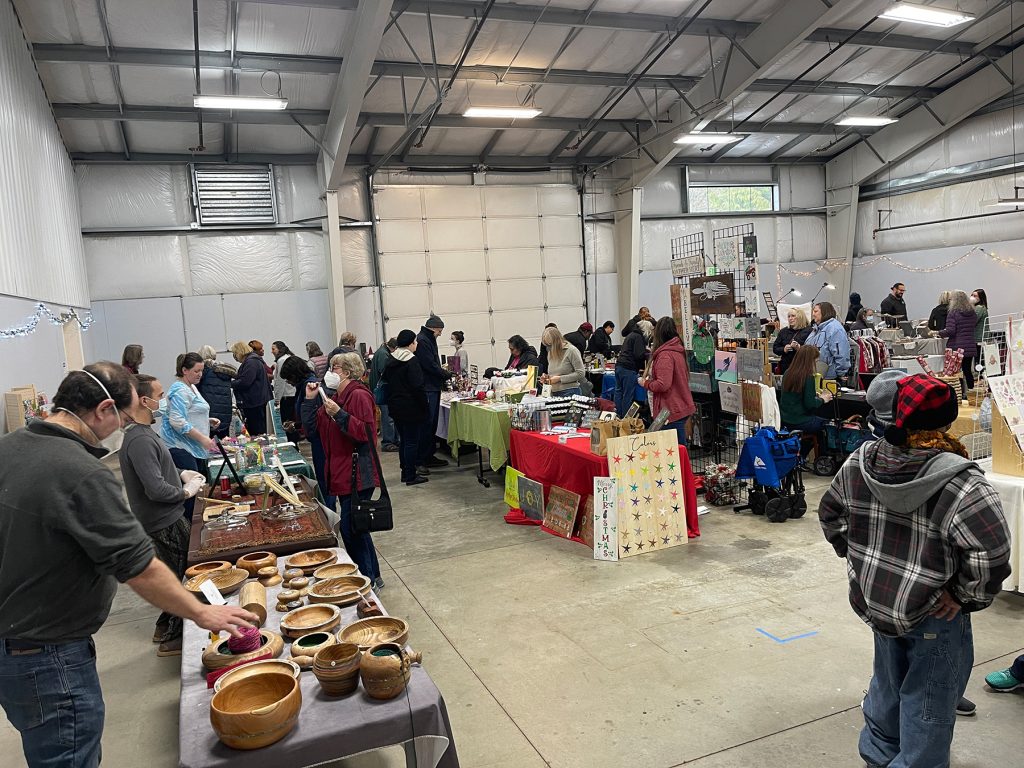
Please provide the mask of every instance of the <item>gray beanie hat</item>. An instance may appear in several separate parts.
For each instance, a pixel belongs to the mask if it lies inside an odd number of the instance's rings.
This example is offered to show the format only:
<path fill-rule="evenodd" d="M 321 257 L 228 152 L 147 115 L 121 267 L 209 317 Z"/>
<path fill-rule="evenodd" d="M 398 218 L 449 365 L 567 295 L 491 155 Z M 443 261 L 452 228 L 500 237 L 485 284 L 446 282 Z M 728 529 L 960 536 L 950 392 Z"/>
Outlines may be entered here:
<path fill-rule="evenodd" d="M 894 421 L 893 406 L 898 387 L 898 382 L 908 376 L 906 372 L 894 369 L 885 369 L 872 380 L 867 390 L 866 399 L 869 405 L 873 408 L 876 418 L 888 425 Z"/>
<path fill-rule="evenodd" d="M 425 323 L 425 327 L 434 329 L 435 328 L 444 329 L 444 324 L 440 317 L 435 314 L 431 314 Z"/>

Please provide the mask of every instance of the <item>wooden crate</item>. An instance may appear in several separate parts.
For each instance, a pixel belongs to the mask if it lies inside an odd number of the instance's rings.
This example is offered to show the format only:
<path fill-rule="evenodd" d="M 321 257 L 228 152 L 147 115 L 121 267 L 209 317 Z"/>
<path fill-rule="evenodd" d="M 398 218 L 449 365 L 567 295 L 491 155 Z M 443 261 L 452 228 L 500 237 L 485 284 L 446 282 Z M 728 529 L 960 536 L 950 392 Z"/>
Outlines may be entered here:
<path fill-rule="evenodd" d="M 6 430 L 10 432 L 24 426 L 26 422 L 25 415 L 24 401 L 34 399 L 37 394 L 34 384 L 12 388 L 5 395 Z"/>

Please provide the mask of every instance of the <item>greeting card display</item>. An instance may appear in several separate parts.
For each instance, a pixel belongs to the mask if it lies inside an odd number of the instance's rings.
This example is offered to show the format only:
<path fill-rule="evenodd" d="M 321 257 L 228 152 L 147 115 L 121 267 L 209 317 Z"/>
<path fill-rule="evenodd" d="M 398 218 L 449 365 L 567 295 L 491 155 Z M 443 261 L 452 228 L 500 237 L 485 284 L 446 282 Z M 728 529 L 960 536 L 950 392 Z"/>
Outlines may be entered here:
<path fill-rule="evenodd" d="M 729 382 L 734 383 L 738 381 L 737 362 L 737 354 L 733 352 L 718 350 L 715 353 L 715 379 L 721 382 Z"/>
<path fill-rule="evenodd" d="M 729 238 L 716 241 L 715 248 L 715 262 L 716 270 L 720 273 L 735 270 L 739 261 L 737 240 Z"/>
<path fill-rule="evenodd" d="M 1003 372 L 1001 359 L 998 344 L 983 344 L 983 358 L 986 371 L 986 375 L 997 376 L 1001 376 Z"/>
<path fill-rule="evenodd" d="M 743 400 L 742 389 L 740 385 L 735 383 L 720 382 L 719 389 L 720 402 L 722 410 L 729 413 L 739 414 L 743 412 Z"/>
<path fill-rule="evenodd" d="M 691 278 L 689 286 L 689 291 L 692 310 L 694 314 L 733 314 L 735 303 L 735 289 L 734 278 L 731 273 Z"/>

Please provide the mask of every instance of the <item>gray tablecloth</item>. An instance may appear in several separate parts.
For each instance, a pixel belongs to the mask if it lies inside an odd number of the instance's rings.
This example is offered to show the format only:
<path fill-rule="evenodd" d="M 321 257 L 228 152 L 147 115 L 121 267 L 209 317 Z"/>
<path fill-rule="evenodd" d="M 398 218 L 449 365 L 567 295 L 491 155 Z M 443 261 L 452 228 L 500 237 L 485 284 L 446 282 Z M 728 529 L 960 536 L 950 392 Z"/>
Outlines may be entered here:
<path fill-rule="evenodd" d="M 921 355 L 925 356 L 932 355 L 944 355 L 946 347 L 946 340 L 942 338 L 916 338 L 912 340 L 896 341 L 892 342 L 892 354 L 896 357 L 913 357 Z"/>
<path fill-rule="evenodd" d="M 368 697 L 361 685 L 355 693 L 342 697 L 325 697 L 311 671 L 301 672 L 300 681 L 303 701 L 297 725 L 283 740 L 262 749 L 243 751 L 228 748 L 219 741 L 210 724 L 209 707 L 214 690 L 207 688 L 201 656 L 208 643 L 208 633 L 186 620 L 183 646 L 179 734 L 180 765 L 186 768 L 213 766 L 244 766 L 248 768 L 301 768 L 321 765 L 345 757 L 394 745 L 404 746 L 409 765 L 458 768 L 459 763 L 444 700 L 424 668 L 415 666 L 405 693 L 390 701 L 378 701 Z M 268 618 L 266 628 L 278 631 L 281 614 L 275 610 L 278 587 L 268 588 Z M 355 606 L 342 608 L 342 627 L 357 620 Z M 346 552 L 339 548 L 339 562 L 351 562 Z M 237 604 L 237 594 L 227 597 L 229 604 Z M 288 640 L 281 658 L 289 658 Z"/>

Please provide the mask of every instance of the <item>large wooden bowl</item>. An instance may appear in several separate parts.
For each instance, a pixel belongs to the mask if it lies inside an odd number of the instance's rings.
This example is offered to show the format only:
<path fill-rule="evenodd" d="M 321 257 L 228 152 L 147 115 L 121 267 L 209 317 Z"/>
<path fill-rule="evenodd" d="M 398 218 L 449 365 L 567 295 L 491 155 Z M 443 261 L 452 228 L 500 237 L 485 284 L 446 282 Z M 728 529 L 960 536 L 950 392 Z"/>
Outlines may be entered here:
<path fill-rule="evenodd" d="M 247 678 L 253 675 L 269 672 L 281 672 L 289 674 L 298 679 L 301 673 L 298 666 L 289 660 L 279 659 L 264 659 L 244 664 L 223 674 L 215 681 L 214 688 L 215 693 L 220 691 L 224 687 Z"/>
<path fill-rule="evenodd" d="M 210 706 L 210 719 L 214 730 L 225 745 L 237 749 L 258 749 L 274 743 L 282 739 L 294 728 L 300 712 L 302 699 L 299 683 L 291 674 L 279 672 L 267 672 L 254 675 L 223 688 L 213 696 Z"/>
<path fill-rule="evenodd" d="M 300 568 L 306 576 L 312 575 L 314 571 L 323 566 L 333 564 L 337 559 L 337 554 L 330 550 L 322 549 L 317 549 L 300 552 L 290 556 L 285 562 L 285 568 Z"/>
<path fill-rule="evenodd" d="M 231 570 L 233 566 L 229 561 L 215 560 L 194 565 L 185 570 L 184 574 L 186 578 L 191 578 L 199 575 Z"/>
<path fill-rule="evenodd" d="M 341 612 L 339 608 L 333 605 L 321 604 L 298 608 L 281 617 L 280 626 L 283 634 L 292 638 L 297 638 L 314 632 L 329 631 L 337 627 L 341 619 Z"/>
<path fill-rule="evenodd" d="M 294 640 L 291 647 L 291 653 L 293 657 L 298 656 L 305 656 L 314 657 L 320 649 L 336 644 L 336 638 L 331 632 L 319 631 L 304 635 Z"/>
<path fill-rule="evenodd" d="M 232 568 L 231 570 L 214 572 L 210 574 L 201 574 L 188 579 L 184 585 L 186 589 L 195 594 L 201 599 L 206 600 L 201 591 L 201 584 L 206 581 L 210 581 L 218 588 L 222 595 L 228 595 L 238 591 L 250 576 L 248 571 L 238 568 Z"/>
<path fill-rule="evenodd" d="M 348 642 L 358 644 L 363 651 L 368 650 L 371 646 L 386 643 L 393 643 L 403 646 L 407 643 L 409 634 L 409 624 L 402 619 L 394 617 L 374 617 L 359 620 L 341 630 L 338 635 L 339 642 Z"/>
<path fill-rule="evenodd" d="M 358 568 L 354 563 L 334 563 L 316 569 L 312 575 L 318 579 L 329 579 L 343 576 L 356 575 L 359 573 Z"/>
<path fill-rule="evenodd" d="M 283 638 L 278 633 L 265 629 L 261 629 L 261 647 L 254 651 L 241 654 L 232 654 L 228 648 L 228 643 L 226 639 L 219 639 L 208 645 L 202 655 L 202 663 L 207 670 L 212 671 L 228 666 L 244 663 L 255 659 L 267 653 L 273 658 L 279 657 L 283 651 L 284 645 Z"/>
<path fill-rule="evenodd" d="M 277 561 L 277 555 L 266 551 L 258 551 L 245 554 L 238 558 L 236 562 L 236 567 L 243 569 L 249 572 L 251 576 L 256 576 L 258 571 L 262 568 L 276 565 Z"/>
<path fill-rule="evenodd" d="M 307 592 L 309 604 L 320 604 L 327 603 L 341 606 L 354 604 L 371 592 L 371 583 L 367 577 L 359 575 L 350 575 L 331 578 L 315 583 Z"/>

